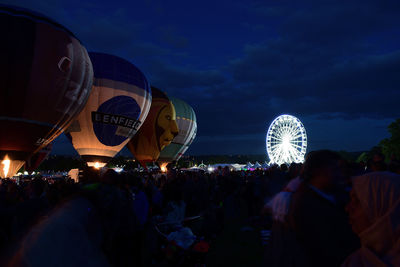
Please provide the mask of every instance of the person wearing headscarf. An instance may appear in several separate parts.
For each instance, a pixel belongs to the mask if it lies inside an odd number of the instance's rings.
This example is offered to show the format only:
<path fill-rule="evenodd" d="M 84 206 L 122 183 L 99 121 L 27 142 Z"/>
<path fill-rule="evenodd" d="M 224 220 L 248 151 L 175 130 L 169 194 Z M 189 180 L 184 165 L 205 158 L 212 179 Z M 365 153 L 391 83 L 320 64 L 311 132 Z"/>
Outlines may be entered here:
<path fill-rule="evenodd" d="M 350 220 L 353 230 L 360 238 L 361 244 L 361 248 L 353 253 L 342 263 L 342 267 L 353 266 L 367 267 L 372 266 L 400 266 L 400 175 L 388 172 L 374 172 L 353 178 L 353 188 L 351 194 L 351 201 L 346 208 L 349 214 Z"/>

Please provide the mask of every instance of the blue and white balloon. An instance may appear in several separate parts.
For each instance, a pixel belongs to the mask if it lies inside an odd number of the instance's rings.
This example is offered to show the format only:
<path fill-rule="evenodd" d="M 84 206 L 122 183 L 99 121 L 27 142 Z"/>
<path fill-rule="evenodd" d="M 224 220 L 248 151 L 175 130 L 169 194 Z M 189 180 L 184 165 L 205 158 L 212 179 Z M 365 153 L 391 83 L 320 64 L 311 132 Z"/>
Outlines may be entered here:
<path fill-rule="evenodd" d="M 93 64 L 94 76 L 92 90 L 85 108 L 71 125 L 68 130 L 68 134 L 75 149 L 87 163 L 89 166 L 102 167 L 123 148 L 136 133 L 146 118 L 151 106 L 151 89 L 147 80 L 143 73 L 135 66 L 126 60 L 112 55 L 100 53 L 88 53 Z"/>

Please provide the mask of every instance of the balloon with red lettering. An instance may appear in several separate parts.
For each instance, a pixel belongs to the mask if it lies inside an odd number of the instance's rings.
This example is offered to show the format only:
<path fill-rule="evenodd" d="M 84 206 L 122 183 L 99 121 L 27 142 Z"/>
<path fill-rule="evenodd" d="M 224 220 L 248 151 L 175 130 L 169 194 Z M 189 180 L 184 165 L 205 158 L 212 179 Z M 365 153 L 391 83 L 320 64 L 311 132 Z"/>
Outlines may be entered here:
<path fill-rule="evenodd" d="M 152 96 L 151 89 L 145 76 L 138 68 L 128 61 L 119 57 L 112 55 L 100 53 L 89 53 L 93 65 L 94 75 L 93 85 L 91 93 L 85 107 L 68 129 L 68 136 L 76 150 L 87 163 L 89 166 L 102 167 L 124 147 L 140 128 L 150 109 Z"/>
<path fill-rule="evenodd" d="M 87 51 L 77 38 L 66 28 L 46 16 L 24 9 L 10 6 L 0 5 L 0 30 L 1 34 L 0 51 L 0 177 L 12 177 L 24 163 L 27 159 L 47 145 L 63 132 L 82 109 L 88 98 L 92 86 L 93 70 Z"/>
<path fill-rule="evenodd" d="M 174 138 L 178 133 L 178 126 L 176 120 L 176 114 L 174 106 L 168 97 L 165 93 L 156 88 L 152 87 L 153 98 L 150 111 L 143 125 L 138 132 L 127 145 L 128 148 L 137 160 L 145 167 L 145 162 L 153 162 L 157 160 L 162 150 L 171 143 Z"/>

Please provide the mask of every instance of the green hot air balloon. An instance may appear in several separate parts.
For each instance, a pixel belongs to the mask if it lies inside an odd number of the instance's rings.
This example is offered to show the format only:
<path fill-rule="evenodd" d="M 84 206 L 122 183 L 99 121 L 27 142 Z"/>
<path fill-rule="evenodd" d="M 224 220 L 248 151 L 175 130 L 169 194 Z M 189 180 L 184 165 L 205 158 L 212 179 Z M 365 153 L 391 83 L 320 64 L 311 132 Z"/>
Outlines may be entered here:
<path fill-rule="evenodd" d="M 175 108 L 176 114 L 176 119 L 178 126 L 179 132 L 177 136 L 172 140 L 171 144 L 167 146 L 162 150 L 158 159 L 162 170 L 165 170 L 166 165 L 171 162 L 179 159 L 186 151 L 191 144 L 194 139 L 196 135 L 197 129 L 196 115 L 192 107 L 185 102 L 179 99 L 170 96 L 171 101 Z"/>

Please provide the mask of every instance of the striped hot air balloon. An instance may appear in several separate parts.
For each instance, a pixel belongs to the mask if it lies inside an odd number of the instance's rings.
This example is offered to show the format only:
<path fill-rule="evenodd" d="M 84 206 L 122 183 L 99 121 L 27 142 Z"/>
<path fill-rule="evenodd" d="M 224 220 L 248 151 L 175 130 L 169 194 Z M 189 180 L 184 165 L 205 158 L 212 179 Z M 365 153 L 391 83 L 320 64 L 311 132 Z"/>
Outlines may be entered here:
<path fill-rule="evenodd" d="M 67 134 L 76 150 L 89 166 L 102 167 L 123 148 L 136 133 L 139 129 L 146 118 L 150 108 L 152 96 L 151 89 L 145 76 L 136 66 L 126 60 L 116 56 L 100 53 L 89 53 L 93 66 L 94 74 L 93 87 L 89 98 L 86 105 L 75 121 L 71 125 L 68 129 Z"/>
<path fill-rule="evenodd" d="M 158 159 L 162 169 L 165 170 L 166 165 L 171 162 L 179 160 L 180 158 L 186 151 L 193 141 L 196 135 L 197 131 L 197 127 L 196 116 L 194 111 L 192 107 L 185 102 L 177 98 L 171 97 L 171 100 L 175 108 L 176 112 L 176 120 L 178 125 L 179 131 L 178 135 L 172 140 L 171 144 L 167 146 L 162 150 Z"/>
<path fill-rule="evenodd" d="M 66 28 L 46 16 L 25 9 L 9 6 L 0 5 L 0 30 L 1 34 L 0 51 L 0 177 L 12 177 L 29 157 L 43 148 L 63 132 L 82 109 L 88 98 L 92 84 L 93 73 L 91 63 L 86 50 L 77 38 Z"/>
<path fill-rule="evenodd" d="M 178 126 L 176 120 L 176 113 L 173 104 L 165 93 L 156 88 L 152 87 L 153 96 L 151 108 L 148 116 L 146 120 L 136 136 L 129 142 L 127 146 L 136 159 L 146 168 L 145 162 L 153 162 L 157 161 L 161 151 L 172 142 L 172 141 L 178 133 Z"/>

